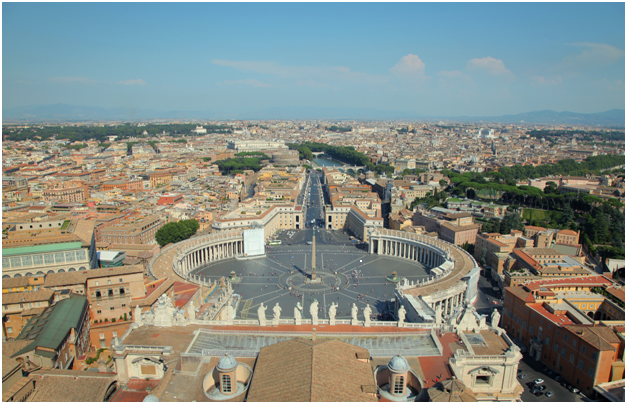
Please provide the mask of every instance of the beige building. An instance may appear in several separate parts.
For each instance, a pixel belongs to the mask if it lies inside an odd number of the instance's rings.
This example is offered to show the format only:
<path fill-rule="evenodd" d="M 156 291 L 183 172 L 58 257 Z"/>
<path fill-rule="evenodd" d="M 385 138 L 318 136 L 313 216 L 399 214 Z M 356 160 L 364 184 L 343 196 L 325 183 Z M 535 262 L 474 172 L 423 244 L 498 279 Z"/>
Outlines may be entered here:
<path fill-rule="evenodd" d="M 144 219 L 128 224 L 121 224 L 109 226 L 104 228 L 99 231 L 99 242 L 125 244 L 148 244 L 155 243 L 155 233 L 166 223 L 157 215 L 152 215 Z"/>
<path fill-rule="evenodd" d="M 280 229 L 300 229 L 304 228 L 304 214 L 301 206 L 296 205 L 295 201 L 289 204 L 269 205 L 262 200 L 252 199 L 252 200 L 240 203 L 237 209 L 221 217 L 217 217 L 211 227 L 216 231 L 222 231 L 236 229 L 248 229 L 257 227 L 264 229 L 264 235 L 266 240 L 273 236 Z"/>
<path fill-rule="evenodd" d="M 144 297 L 146 293 L 143 276 L 143 266 L 139 265 L 90 270 L 84 274 L 87 279 L 87 294 L 90 304 L 92 320 L 118 319 L 125 314 L 129 315 L 131 311 L 131 300 Z"/>

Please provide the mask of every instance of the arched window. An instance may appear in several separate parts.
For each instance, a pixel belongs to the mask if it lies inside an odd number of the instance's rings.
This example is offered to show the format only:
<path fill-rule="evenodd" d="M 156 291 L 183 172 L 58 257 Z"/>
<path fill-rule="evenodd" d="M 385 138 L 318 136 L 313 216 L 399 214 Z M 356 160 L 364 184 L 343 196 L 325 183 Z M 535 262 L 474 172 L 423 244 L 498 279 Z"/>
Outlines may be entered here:
<path fill-rule="evenodd" d="M 403 394 L 404 390 L 404 377 L 402 376 L 396 376 L 395 378 L 393 394 L 398 395 L 399 395 Z"/>
<path fill-rule="evenodd" d="M 47 274 L 52 274 L 55 272 L 53 270 L 49 270 L 48 269 Z"/>
<path fill-rule="evenodd" d="M 63 273 L 66 271 L 64 269 L 60 269 L 59 268 L 58 273 Z"/>
<path fill-rule="evenodd" d="M 124 287 L 120 287 L 119 289 L 119 293 L 120 295 L 124 295 L 125 294 L 125 290 Z"/>
<path fill-rule="evenodd" d="M 113 289 L 109 288 L 107 293 L 109 297 L 112 297 L 114 294 Z"/>
<path fill-rule="evenodd" d="M 4 275 L 3 274 L 2 279 L 9 278 L 11 277 L 8 275 Z"/>
<path fill-rule="evenodd" d="M 45 274 L 41 271 L 39 271 L 35 274 L 38 275 L 43 275 Z"/>
<path fill-rule="evenodd" d="M 223 374 L 222 376 L 221 385 L 222 393 L 230 393 L 232 390 L 231 382 L 231 378 L 230 375 Z"/>
<path fill-rule="evenodd" d="M 81 267 L 80 266 L 79 271 L 84 271 L 87 269 L 85 267 Z"/>
<path fill-rule="evenodd" d="M 100 298 L 102 297 L 101 292 L 100 290 L 96 290 L 95 294 L 96 298 Z"/>
<path fill-rule="evenodd" d="M 68 272 L 74 272 L 77 270 L 75 268 L 72 268 L 68 269 Z"/>
<path fill-rule="evenodd" d="M 30 272 L 28 272 L 23 276 L 27 277 L 31 277 L 32 275 L 32 273 Z"/>

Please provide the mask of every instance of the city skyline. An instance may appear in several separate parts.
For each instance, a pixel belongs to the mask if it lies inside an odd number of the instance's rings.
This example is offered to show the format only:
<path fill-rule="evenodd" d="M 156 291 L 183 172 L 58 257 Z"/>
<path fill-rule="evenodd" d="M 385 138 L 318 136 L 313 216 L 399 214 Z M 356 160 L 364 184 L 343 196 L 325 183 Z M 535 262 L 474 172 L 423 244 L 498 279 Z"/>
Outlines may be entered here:
<path fill-rule="evenodd" d="M 3 8 L 3 108 L 64 103 L 84 106 L 189 111 L 208 110 L 227 115 L 268 108 L 347 108 L 384 111 L 406 111 L 419 116 L 494 116 L 546 110 L 592 113 L 624 108 L 624 3 L 581 4 L 246 4 L 244 8 L 234 4 L 34 4 L 4 3 Z M 21 25 L 25 19 L 31 21 L 27 31 Z"/>

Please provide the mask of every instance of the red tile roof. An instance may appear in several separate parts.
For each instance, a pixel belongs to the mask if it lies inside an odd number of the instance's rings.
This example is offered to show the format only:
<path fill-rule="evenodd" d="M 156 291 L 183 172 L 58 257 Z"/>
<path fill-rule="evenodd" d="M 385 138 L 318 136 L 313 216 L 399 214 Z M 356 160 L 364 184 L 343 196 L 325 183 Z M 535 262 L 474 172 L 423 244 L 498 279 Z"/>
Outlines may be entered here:
<path fill-rule="evenodd" d="M 532 281 L 525 286 L 532 291 L 537 290 L 542 287 L 544 288 L 557 287 L 571 285 L 578 285 L 597 286 L 610 285 L 613 283 L 603 276 L 588 276 L 584 277 L 567 278 Z"/>
<path fill-rule="evenodd" d="M 575 324 L 568 316 L 561 314 L 554 314 L 548 311 L 543 305 L 543 303 L 530 303 L 526 305 L 526 306 L 543 316 L 554 323 L 561 326 Z"/>

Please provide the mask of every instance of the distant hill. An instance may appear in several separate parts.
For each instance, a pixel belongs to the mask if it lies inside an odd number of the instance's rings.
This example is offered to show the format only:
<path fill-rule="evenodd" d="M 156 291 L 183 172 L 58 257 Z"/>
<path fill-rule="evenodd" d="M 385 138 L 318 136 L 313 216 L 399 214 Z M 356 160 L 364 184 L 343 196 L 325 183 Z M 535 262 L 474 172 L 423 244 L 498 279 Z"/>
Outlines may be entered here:
<path fill-rule="evenodd" d="M 45 105 L 3 108 L 3 121 L 30 122 L 114 120 L 129 121 L 136 121 L 154 119 L 196 119 L 200 120 L 217 119 L 323 119 L 344 119 L 375 120 L 406 119 L 434 121 L 440 120 L 462 122 L 520 123 L 539 124 L 557 124 L 614 127 L 624 128 L 625 109 L 615 109 L 599 113 L 590 113 L 558 112 L 547 110 L 523 113 L 512 115 L 474 117 L 462 116 L 428 116 L 406 111 L 390 111 L 368 108 L 332 107 L 304 107 L 292 106 L 242 110 L 229 109 L 198 111 L 159 111 L 152 109 L 142 109 L 118 107 L 109 109 L 100 107 L 56 104 Z"/>
<path fill-rule="evenodd" d="M 458 119 L 465 121 L 483 121 L 492 122 L 515 123 L 548 124 L 585 125 L 604 126 L 619 127 L 623 128 L 625 124 L 625 117 L 626 111 L 623 109 L 615 109 L 604 112 L 584 114 L 586 113 L 562 112 L 556 112 L 551 110 L 547 110 L 523 113 L 512 115 L 505 115 L 493 117 L 466 117 Z"/>

